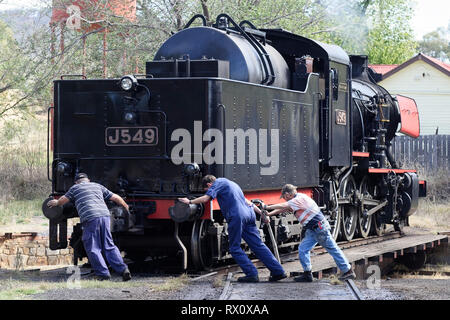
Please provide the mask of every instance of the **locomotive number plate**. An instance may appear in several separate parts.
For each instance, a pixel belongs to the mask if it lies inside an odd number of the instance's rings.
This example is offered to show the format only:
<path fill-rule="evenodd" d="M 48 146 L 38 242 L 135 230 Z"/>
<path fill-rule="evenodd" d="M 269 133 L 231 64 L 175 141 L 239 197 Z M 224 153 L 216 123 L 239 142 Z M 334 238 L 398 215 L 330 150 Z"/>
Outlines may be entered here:
<path fill-rule="evenodd" d="M 158 128 L 154 126 L 147 127 L 110 127 L 106 128 L 105 135 L 105 142 L 107 146 L 154 146 L 158 144 Z"/>
<path fill-rule="evenodd" d="M 336 124 L 341 125 L 346 125 L 347 122 L 346 117 L 346 112 L 345 110 L 341 110 L 337 109 L 336 112 Z"/>

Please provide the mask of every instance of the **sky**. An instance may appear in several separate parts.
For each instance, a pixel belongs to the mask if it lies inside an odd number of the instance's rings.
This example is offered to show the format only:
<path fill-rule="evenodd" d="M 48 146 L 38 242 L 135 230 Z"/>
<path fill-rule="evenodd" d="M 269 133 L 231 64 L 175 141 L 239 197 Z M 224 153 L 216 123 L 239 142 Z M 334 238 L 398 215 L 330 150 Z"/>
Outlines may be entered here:
<path fill-rule="evenodd" d="M 411 22 L 414 32 L 416 40 L 420 40 L 424 34 L 435 30 L 439 27 L 447 28 L 450 22 L 450 0 L 412 0 L 416 2 L 415 15 Z M 15 8 L 22 7 L 31 8 L 36 7 L 37 4 L 42 3 L 42 0 L 0 0 L 0 9 Z"/>
<path fill-rule="evenodd" d="M 423 35 L 427 33 L 435 30 L 439 27 L 447 28 L 450 23 L 450 0 L 415 0 L 416 2 L 415 15 L 411 22 L 411 26 L 412 26 L 414 30 L 415 36 L 417 40 L 421 39 Z"/>

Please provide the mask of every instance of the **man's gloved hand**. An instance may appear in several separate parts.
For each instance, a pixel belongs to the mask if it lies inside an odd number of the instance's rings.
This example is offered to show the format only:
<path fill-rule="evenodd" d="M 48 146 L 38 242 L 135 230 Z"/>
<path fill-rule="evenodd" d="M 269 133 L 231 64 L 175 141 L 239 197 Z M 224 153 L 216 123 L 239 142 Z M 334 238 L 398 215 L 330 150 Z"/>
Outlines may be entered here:
<path fill-rule="evenodd" d="M 261 221 L 266 224 L 269 224 L 270 223 L 270 219 L 268 215 L 267 216 L 267 211 L 263 209 L 261 212 Z"/>

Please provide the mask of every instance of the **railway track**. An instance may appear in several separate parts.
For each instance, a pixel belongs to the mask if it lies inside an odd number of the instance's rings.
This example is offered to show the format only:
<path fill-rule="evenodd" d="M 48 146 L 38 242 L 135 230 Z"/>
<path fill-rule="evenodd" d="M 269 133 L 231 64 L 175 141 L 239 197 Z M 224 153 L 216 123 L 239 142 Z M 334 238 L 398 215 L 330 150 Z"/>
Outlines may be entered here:
<path fill-rule="evenodd" d="M 194 280 L 211 275 L 219 275 L 226 276 L 224 287 L 219 299 L 220 300 L 227 300 L 231 293 L 231 282 L 233 273 L 240 271 L 240 267 L 235 264 L 224 266 L 213 268 L 213 272 L 206 273 L 206 274 L 193 279 Z M 401 237 L 400 232 L 391 232 L 380 236 L 373 236 L 362 239 L 354 239 L 354 240 L 338 242 L 338 244 L 341 249 L 357 247 L 389 240 L 399 238 Z M 345 280 L 345 283 L 351 293 L 356 300 L 364 300 L 363 296 L 356 285 L 353 280 Z M 296 261 L 297 257 L 297 252 L 292 252 L 279 255 L 283 263 Z M 324 247 L 318 246 L 313 249 L 313 254 L 319 255 L 327 252 Z M 257 258 L 252 260 L 256 267 L 265 266 Z M 291 277 L 293 274 L 291 271 Z"/>
<path fill-rule="evenodd" d="M 380 236 L 371 236 L 367 238 L 355 239 L 348 241 L 342 241 L 337 243 L 340 248 L 344 249 L 363 246 L 380 242 L 394 239 L 399 238 L 402 236 L 399 232 L 393 231 Z M 216 274 L 225 276 L 230 272 L 239 272 L 241 271 L 240 267 L 236 264 L 226 264 L 228 265 L 219 266 L 200 273 L 200 276 L 206 274 L 213 272 Z M 280 254 L 280 258 L 282 263 L 292 262 L 298 259 L 298 254 L 297 249 L 289 253 Z M 326 253 L 326 249 L 320 246 L 316 246 L 312 251 L 312 254 L 318 255 Z M 252 261 L 256 267 L 264 267 L 263 263 L 257 259 L 252 259 Z"/>

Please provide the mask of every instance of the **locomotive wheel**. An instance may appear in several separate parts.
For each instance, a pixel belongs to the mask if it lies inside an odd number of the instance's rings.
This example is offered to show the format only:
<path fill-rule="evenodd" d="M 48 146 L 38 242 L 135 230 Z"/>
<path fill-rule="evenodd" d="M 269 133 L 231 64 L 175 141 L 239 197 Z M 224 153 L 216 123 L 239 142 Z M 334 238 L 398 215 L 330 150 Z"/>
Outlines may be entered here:
<path fill-rule="evenodd" d="M 380 218 L 378 213 L 376 213 L 373 215 L 372 224 L 372 232 L 374 235 L 381 236 L 384 234 L 385 229 L 386 225 L 380 221 Z"/>
<path fill-rule="evenodd" d="M 327 218 L 331 228 L 330 232 L 334 240 L 337 240 L 338 237 L 340 232 L 341 218 L 341 212 L 340 208 L 338 208 L 335 213 L 328 217 Z"/>
<path fill-rule="evenodd" d="M 357 207 L 351 204 L 347 204 L 340 206 L 342 219 L 341 226 L 341 233 L 344 240 L 349 241 L 353 239 L 357 227 L 358 221 L 358 212 Z M 352 198 L 356 190 L 356 185 L 353 177 L 349 176 L 344 183 L 342 192 L 341 193 L 341 197 L 346 198 Z"/>
<path fill-rule="evenodd" d="M 400 232 L 400 234 L 404 234 L 403 227 L 404 229 L 405 224 L 405 220 L 401 219 L 400 221 L 397 221 L 393 223 L 394 229 L 396 231 Z"/>
<path fill-rule="evenodd" d="M 194 268 L 198 270 L 210 270 L 213 264 L 211 240 L 208 236 L 208 229 L 210 224 L 210 220 L 196 220 L 193 225 L 192 233 L 191 238 L 191 256 Z"/>
<path fill-rule="evenodd" d="M 364 199 L 372 199 L 373 197 L 370 191 L 369 186 L 368 178 L 366 175 L 361 182 L 359 190 L 361 202 L 358 212 L 358 234 L 362 236 L 360 237 L 367 238 L 371 230 L 372 224 L 372 215 L 366 215 L 365 212 L 367 212 L 369 208 L 364 205 Z"/>

